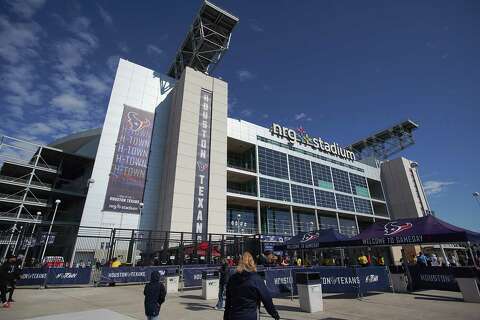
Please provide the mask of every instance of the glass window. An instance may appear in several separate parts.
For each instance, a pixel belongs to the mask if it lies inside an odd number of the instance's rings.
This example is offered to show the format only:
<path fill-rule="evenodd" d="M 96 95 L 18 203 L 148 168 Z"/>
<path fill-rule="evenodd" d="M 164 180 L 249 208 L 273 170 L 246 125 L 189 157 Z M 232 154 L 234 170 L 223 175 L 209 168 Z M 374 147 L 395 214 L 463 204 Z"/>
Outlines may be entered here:
<path fill-rule="evenodd" d="M 315 203 L 314 192 L 312 188 L 292 184 L 291 187 L 292 196 L 293 202 L 315 206 Z"/>
<path fill-rule="evenodd" d="M 312 183 L 310 164 L 310 161 L 300 158 L 289 155 L 288 158 L 289 162 L 290 174 L 290 180 L 302 183 L 311 185 Z"/>
<path fill-rule="evenodd" d="M 227 208 L 227 233 L 233 233 L 252 234 L 257 233 L 257 227 L 256 210 L 248 208 Z"/>
<path fill-rule="evenodd" d="M 282 209 L 270 208 L 262 209 L 262 230 L 265 234 L 276 235 L 292 235 L 292 225 L 291 220 L 290 211 Z"/>
<path fill-rule="evenodd" d="M 302 212 L 297 212 L 293 211 L 294 226 L 296 233 L 308 232 L 311 231 L 316 230 L 315 215 L 314 213 Z"/>
<path fill-rule="evenodd" d="M 343 210 L 355 212 L 353 200 L 353 197 L 340 194 L 335 194 L 336 198 L 337 205 L 338 209 Z"/>
<path fill-rule="evenodd" d="M 338 226 L 336 217 L 326 216 L 319 215 L 319 225 L 320 229 L 332 229 L 332 228 L 338 231 Z"/>
<path fill-rule="evenodd" d="M 339 218 L 340 228 L 340 233 L 341 233 L 348 236 L 353 236 L 357 235 L 357 228 L 355 220 L 343 218 Z"/>
<path fill-rule="evenodd" d="M 317 163 L 313 162 L 311 163 L 312 167 L 312 171 L 313 175 L 314 185 L 319 187 L 329 189 L 333 189 L 332 177 L 331 174 L 330 167 Z"/>
<path fill-rule="evenodd" d="M 289 184 L 287 183 L 273 180 L 264 178 L 260 178 L 260 196 L 266 198 L 274 199 L 284 201 L 291 201 Z"/>
<path fill-rule="evenodd" d="M 371 202 L 372 201 L 355 197 L 354 196 L 354 201 L 356 212 L 360 213 L 373 214 L 373 210 L 371 204 Z"/>
<path fill-rule="evenodd" d="M 316 206 L 336 209 L 336 205 L 334 193 L 332 192 L 325 191 L 321 190 L 315 190 L 316 200 L 318 205 Z"/>
<path fill-rule="evenodd" d="M 369 197 L 369 193 L 366 179 L 362 176 L 350 173 L 349 172 L 353 194 L 365 197 Z"/>
<path fill-rule="evenodd" d="M 349 181 L 348 172 L 334 168 L 332 166 L 332 173 L 335 190 L 347 193 L 351 193 L 350 183 Z"/>
<path fill-rule="evenodd" d="M 262 147 L 258 146 L 259 170 L 261 174 L 262 174 L 279 178 L 288 179 L 288 172 L 287 155 L 284 153 Z"/>

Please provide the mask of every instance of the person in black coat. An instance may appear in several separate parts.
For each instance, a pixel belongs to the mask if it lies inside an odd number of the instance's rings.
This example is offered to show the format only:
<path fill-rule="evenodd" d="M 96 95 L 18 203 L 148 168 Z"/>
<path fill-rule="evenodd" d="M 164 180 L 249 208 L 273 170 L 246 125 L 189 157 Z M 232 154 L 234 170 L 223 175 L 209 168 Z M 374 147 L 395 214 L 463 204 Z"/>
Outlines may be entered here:
<path fill-rule="evenodd" d="M 12 255 L 8 255 L 5 262 L 0 268 L 0 298 L 1 302 L 5 308 L 10 307 L 10 302 L 14 302 L 13 301 L 12 297 L 16 279 L 20 277 L 20 270 L 18 265 L 16 261 L 16 257 Z M 7 292 L 10 292 L 10 300 L 12 301 L 7 301 Z M 11 288 L 7 289 L 8 286 L 11 286 Z"/>
<path fill-rule="evenodd" d="M 165 301 L 166 291 L 165 287 L 160 281 L 160 275 L 158 271 L 152 271 L 150 278 L 150 282 L 145 285 L 144 291 L 145 301 L 144 299 L 145 315 L 147 316 L 147 320 L 159 320 L 160 305 Z"/>
<path fill-rule="evenodd" d="M 225 259 L 224 259 L 222 265 L 220 269 L 219 288 L 218 297 L 218 301 L 215 307 L 215 309 L 219 310 L 224 308 L 224 303 L 225 305 L 224 298 L 225 293 L 226 289 L 226 286 L 229 280 L 230 275 L 228 267 L 228 265 Z"/>
<path fill-rule="evenodd" d="M 280 319 L 267 288 L 263 280 L 256 272 L 256 266 L 252 256 L 249 252 L 245 252 L 240 260 L 235 274 L 231 276 L 227 284 L 226 297 L 226 303 L 224 315 L 224 320 L 257 320 L 257 310 L 262 302 L 268 313 L 276 320 Z"/>

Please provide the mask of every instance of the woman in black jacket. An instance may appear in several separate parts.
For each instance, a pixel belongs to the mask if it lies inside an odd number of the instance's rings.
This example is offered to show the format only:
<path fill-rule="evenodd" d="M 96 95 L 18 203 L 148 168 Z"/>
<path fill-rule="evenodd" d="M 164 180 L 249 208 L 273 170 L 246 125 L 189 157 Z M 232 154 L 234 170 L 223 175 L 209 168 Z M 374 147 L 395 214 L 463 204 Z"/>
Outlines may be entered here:
<path fill-rule="evenodd" d="M 145 301 L 144 299 L 145 315 L 147 316 L 147 320 L 159 320 L 160 305 L 165 301 L 166 291 L 165 287 L 160 281 L 160 275 L 158 271 L 152 271 L 150 278 L 150 283 L 145 285 L 144 291 Z"/>
<path fill-rule="evenodd" d="M 235 274 L 231 276 L 227 284 L 226 297 L 226 303 L 224 315 L 224 320 L 257 320 L 257 311 L 261 301 L 269 314 L 276 320 L 280 318 L 273 304 L 272 299 L 264 282 L 260 276 L 256 273 L 256 266 L 252 256 L 249 252 L 245 252 L 240 260 Z"/>

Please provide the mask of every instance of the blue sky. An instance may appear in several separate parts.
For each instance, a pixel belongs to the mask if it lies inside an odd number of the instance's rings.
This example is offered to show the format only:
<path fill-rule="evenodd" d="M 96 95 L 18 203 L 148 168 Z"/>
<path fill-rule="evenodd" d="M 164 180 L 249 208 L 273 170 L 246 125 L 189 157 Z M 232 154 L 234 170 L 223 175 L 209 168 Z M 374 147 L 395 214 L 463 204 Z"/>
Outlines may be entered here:
<path fill-rule="evenodd" d="M 266 126 L 278 122 L 291 127 L 304 126 L 310 133 L 345 145 L 409 117 L 421 126 L 416 135 L 416 144 L 400 154 L 417 162 L 432 206 L 440 218 L 465 227 L 480 230 L 480 206 L 473 199 L 472 192 L 480 190 L 480 129 L 480 1 L 315 1 L 218 1 L 214 2 L 241 18 L 233 34 L 230 50 L 213 74 L 230 82 L 229 115 Z M 161 72 L 167 70 L 200 5 L 200 1 L 52 1 L 37 0 L 16 1 L 0 1 L 0 107 L 2 111 L 0 133 L 45 143 L 73 132 L 101 126 L 108 101 L 117 59 L 121 57 Z"/>

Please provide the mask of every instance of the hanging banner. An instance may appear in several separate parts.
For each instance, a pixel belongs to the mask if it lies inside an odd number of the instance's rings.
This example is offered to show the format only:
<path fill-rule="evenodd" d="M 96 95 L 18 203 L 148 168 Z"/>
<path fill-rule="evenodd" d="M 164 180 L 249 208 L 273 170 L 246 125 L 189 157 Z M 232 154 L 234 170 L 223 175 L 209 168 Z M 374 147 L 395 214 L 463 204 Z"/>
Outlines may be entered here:
<path fill-rule="evenodd" d="M 103 208 L 104 211 L 110 211 L 126 213 L 139 213 L 139 205 L 142 200 L 145 181 L 154 117 L 153 113 L 124 105 L 123 113 L 118 134 L 110 175 Z"/>
<path fill-rule="evenodd" d="M 369 267 L 355 268 L 355 272 L 360 280 L 360 292 L 365 293 L 373 291 L 390 291 L 391 287 L 389 274 L 389 270 L 385 267 L 379 267 Z"/>
<path fill-rule="evenodd" d="M 212 93 L 202 89 L 200 97 L 200 103 L 198 127 L 197 149 L 196 156 L 195 183 L 194 192 L 193 215 L 192 233 L 201 235 L 203 240 L 207 238 L 208 214 L 209 183 L 210 163 L 210 149 L 211 131 L 212 97 Z"/>
<path fill-rule="evenodd" d="M 413 290 L 429 289 L 449 291 L 460 291 L 454 274 L 455 268 L 449 267 L 428 267 L 412 266 L 408 266 L 412 281 Z"/>

